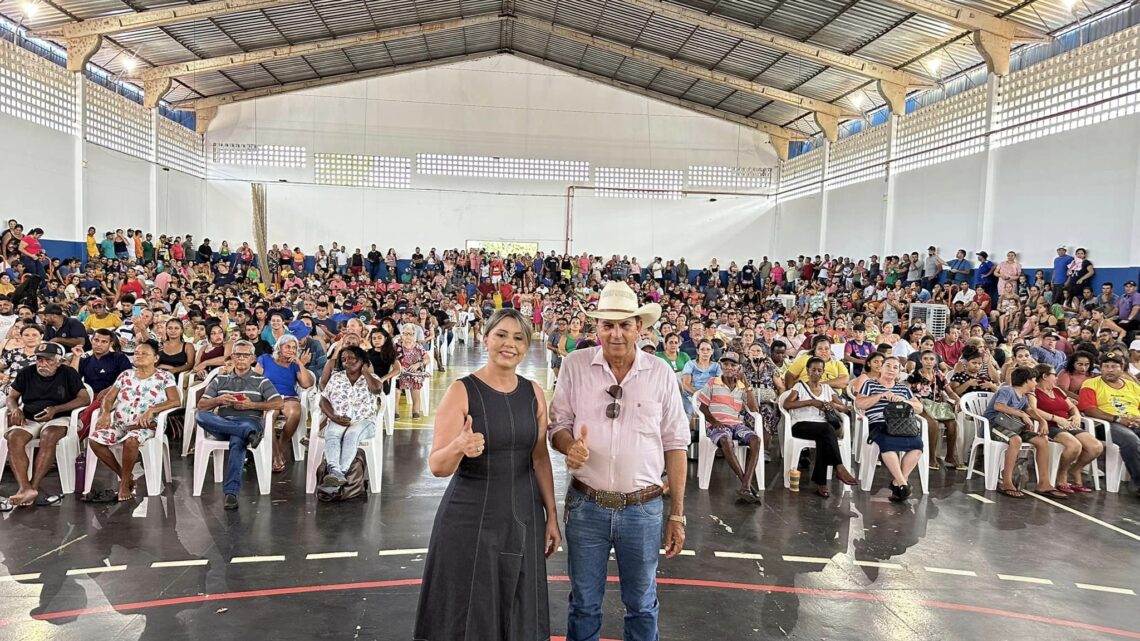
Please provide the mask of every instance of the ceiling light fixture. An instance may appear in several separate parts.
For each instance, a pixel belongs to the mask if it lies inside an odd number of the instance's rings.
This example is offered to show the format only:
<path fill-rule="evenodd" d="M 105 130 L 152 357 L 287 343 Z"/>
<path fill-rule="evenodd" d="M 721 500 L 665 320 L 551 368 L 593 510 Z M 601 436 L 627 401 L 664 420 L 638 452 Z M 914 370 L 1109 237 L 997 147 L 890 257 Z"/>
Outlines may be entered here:
<path fill-rule="evenodd" d="M 41 6 L 39 0 L 23 0 L 20 5 L 22 13 L 28 18 L 34 18 L 39 13 Z"/>
<path fill-rule="evenodd" d="M 129 74 L 134 72 L 138 65 L 138 61 L 132 57 L 127 57 L 122 60 L 121 65 L 124 71 Z"/>
<path fill-rule="evenodd" d="M 937 76 L 941 65 L 941 58 L 933 57 L 924 62 L 927 69 L 932 76 Z"/>

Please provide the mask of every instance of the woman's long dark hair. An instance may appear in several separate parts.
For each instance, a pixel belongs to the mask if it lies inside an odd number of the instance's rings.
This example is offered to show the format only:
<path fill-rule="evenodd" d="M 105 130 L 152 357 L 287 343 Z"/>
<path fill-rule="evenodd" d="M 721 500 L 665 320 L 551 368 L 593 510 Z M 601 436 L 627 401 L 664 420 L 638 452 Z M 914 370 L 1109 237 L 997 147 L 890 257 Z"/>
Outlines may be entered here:
<path fill-rule="evenodd" d="M 372 334 L 378 333 L 386 338 L 384 344 L 380 349 L 377 355 L 379 359 L 385 362 L 391 363 L 396 361 L 398 357 L 394 343 L 391 334 L 384 329 L 379 327 L 372 330 L 374 331 L 369 336 L 369 345 L 372 346 Z M 370 353 L 376 353 L 375 347 L 369 350 Z"/>

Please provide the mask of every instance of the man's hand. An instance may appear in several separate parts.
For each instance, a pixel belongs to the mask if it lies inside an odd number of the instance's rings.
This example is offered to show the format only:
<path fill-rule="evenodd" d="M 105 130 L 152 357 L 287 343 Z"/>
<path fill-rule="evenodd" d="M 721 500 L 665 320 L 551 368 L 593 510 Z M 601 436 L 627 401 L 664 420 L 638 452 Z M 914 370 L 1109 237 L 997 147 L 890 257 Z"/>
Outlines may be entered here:
<path fill-rule="evenodd" d="M 667 522 L 665 536 L 665 558 L 670 559 L 675 557 L 682 551 L 686 536 L 684 528 L 679 522 L 669 520 Z"/>
<path fill-rule="evenodd" d="M 571 444 L 567 451 L 566 458 L 566 463 L 569 468 L 574 469 L 579 469 L 589 460 L 589 453 L 587 437 L 588 430 L 586 425 L 582 425 L 580 431 L 580 437 Z"/>
<path fill-rule="evenodd" d="M 33 418 L 39 422 L 47 422 L 53 419 L 56 414 L 56 410 L 55 406 L 49 406 Z"/>
<path fill-rule="evenodd" d="M 473 422 L 472 416 L 468 415 L 465 420 L 464 425 L 459 435 L 454 439 L 453 443 L 454 447 L 462 453 L 465 457 L 471 458 L 475 458 L 481 455 L 484 450 L 484 442 L 485 438 L 482 433 L 474 433 L 472 428 Z"/>
<path fill-rule="evenodd" d="M 22 409 L 18 408 L 9 409 L 7 417 L 9 426 L 23 426 L 25 423 L 25 418 Z"/>

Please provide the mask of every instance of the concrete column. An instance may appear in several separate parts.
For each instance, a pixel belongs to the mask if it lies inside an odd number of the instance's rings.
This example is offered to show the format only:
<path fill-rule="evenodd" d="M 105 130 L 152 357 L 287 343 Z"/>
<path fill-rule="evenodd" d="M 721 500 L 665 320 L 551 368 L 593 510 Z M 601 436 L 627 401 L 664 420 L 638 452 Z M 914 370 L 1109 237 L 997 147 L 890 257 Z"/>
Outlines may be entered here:
<path fill-rule="evenodd" d="M 886 124 L 888 128 L 887 134 L 885 160 L 886 164 L 885 171 L 885 187 L 882 201 L 884 242 L 882 256 L 893 255 L 895 215 L 895 206 L 894 208 L 896 182 L 892 174 L 892 165 L 896 155 L 897 147 L 899 122 L 900 116 L 892 113 Z"/>
<path fill-rule="evenodd" d="M 821 197 L 820 201 L 821 205 L 819 252 L 821 256 L 828 251 L 826 246 L 827 240 L 828 210 L 829 195 L 828 186 L 831 142 L 826 137 L 823 143 L 821 165 Z"/>
<path fill-rule="evenodd" d="M 158 172 L 162 171 L 157 164 L 159 125 L 160 114 L 158 109 L 150 109 L 150 120 L 149 183 L 149 198 L 148 225 L 145 231 L 154 234 L 157 239 L 158 204 L 159 200 L 158 189 Z"/>
<path fill-rule="evenodd" d="M 980 193 L 978 233 L 977 232 L 978 248 L 972 251 L 984 250 L 989 252 L 994 234 L 994 193 L 996 176 L 994 144 L 992 133 L 996 126 L 998 116 L 997 112 L 1001 78 L 992 72 L 987 78 L 987 100 L 985 110 L 985 134 L 983 155 L 984 169 Z"/>
<path fill-rule="evenodd" d="M 76 240 L 84 240 L 86 236 L 86 226 L 85 172 L 87 163 L 85 141 L 85 137 L 87 125 L 86 112 L 86 80 L 84 74 L 76 73 L 72 75 L 75 86 L 75 116 L 76 130 L 74 156 L 72 171 L 72 178 L 74 187 L 73 236 Z"/>

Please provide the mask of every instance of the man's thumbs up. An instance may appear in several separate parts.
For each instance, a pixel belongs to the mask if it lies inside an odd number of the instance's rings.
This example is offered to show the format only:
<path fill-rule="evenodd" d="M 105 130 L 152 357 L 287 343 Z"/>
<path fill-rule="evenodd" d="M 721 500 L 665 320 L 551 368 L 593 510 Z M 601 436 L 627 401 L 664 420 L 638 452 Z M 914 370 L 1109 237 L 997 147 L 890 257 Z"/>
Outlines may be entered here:
<path fill-rule="evenodd" d="M 567 457 L 566 462 L 568 467 L 572 469 L 578 469 L 588 461 L 589 455 L 588 443 L 587 442 L 588 430 L 586 425 L 582 425 L 579 431 L 580 437 L 573 442 L 567 452 Z"/>

